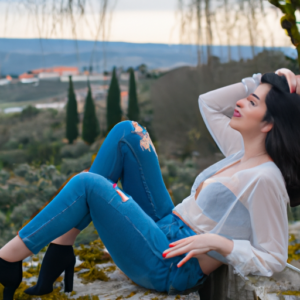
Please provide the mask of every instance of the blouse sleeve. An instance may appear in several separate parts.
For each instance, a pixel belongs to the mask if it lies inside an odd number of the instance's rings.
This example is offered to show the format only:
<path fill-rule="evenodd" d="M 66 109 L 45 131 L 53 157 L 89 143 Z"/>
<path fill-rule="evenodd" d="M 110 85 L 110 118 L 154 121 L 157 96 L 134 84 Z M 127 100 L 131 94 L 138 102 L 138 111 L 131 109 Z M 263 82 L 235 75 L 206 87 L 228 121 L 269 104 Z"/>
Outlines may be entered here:
<path fill-rule="evenodd" d="M 260 82 L 261 74 L 255 74 L 251 77 L 244 78 L 241 83 L 238 83 L 214 90 L 204 94 L 200 95 L 198 101 L 201 114 L 206 125 L 210 133 L 221 151 L 226 157 L 243 149 L 243 141 L 240 133 L 230 127 L 229 123 L 234 111 L 236 103 L 239 100 L 246 97 L 255 91 Z"/>
<path fill-rule="evenodd" d="M 252 234 L 252 244 L 247 240 L 233 240 L 234 244 L 232 252 L 226 256 L 228 263 L 232 265 L 239 274 L 246 275 L 250 273 L 254 275 L 271 276 L 275 272 L 280 272 L 285 268 L 288 255 L 288 230 L 287 205 L 288 197 L 284 196 L 282 192 L 280 196 L 277 188 L 276 188 L 269 178 L 260 178 L 256 184 L 253 194 L 249 202 L 249 210 L 251 218 Z"/>

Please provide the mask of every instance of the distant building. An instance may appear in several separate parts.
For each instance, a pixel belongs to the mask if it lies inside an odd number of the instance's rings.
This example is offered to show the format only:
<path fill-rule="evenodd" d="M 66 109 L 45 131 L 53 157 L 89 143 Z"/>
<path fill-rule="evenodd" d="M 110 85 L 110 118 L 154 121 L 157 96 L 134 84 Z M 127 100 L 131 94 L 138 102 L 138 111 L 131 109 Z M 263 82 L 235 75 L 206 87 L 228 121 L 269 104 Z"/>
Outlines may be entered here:
<path fill-rule="evenodd" d="M 22 74 L 19 77 L 20 80 L 25 79 L 34 78 L 46 79 L 55 78 L 59 78 L 60 76 L 77 75 L 79 74 L 79 69 L 76 67 L 61 66 L 57 66 L 57 67 L 46 68 L 36 69 L 30 71 Z"/>
<path fill-rule="evenodd" d="M 20 75 L 19 76 L 20 81 L 22 79 L 27 79 L 36 77 L 32 74 L 24 73 Z"/>
<path fill-rule="evenodd" d="M 39 109 L 43 109 L 52 108 L 59 110 L 63 109 L 65 107 L 66 103 L 64 102 L 56 102 L 52 103 L 46 103 L 36 104 L 35 107 Z"/>
<path fill-rule="evenodd" d="M 25 108 L 21 107 L 9 107 L 11 108 L 7 108 L 2 111 L 6 114 L 8 113 L 23 112 L 21 111 Z"/>

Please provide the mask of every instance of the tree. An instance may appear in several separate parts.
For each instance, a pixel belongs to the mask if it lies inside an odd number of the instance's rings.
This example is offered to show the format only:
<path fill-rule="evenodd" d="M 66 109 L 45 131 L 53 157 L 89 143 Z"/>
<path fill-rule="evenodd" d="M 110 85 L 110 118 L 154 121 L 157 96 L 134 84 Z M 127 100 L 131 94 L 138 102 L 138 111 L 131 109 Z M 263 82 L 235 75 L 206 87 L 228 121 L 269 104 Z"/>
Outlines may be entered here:
<path fill-rule="evenodd" d="M 77 124 L 79 123 L 79 119 L 77 109 L 77 103 L 75 95 L 71 76 L 69 76 L 69 83 L 68 98 L 66 114 L 66 137 L 70 143 L 68 144 L 72 144 L 74 140 L 78 137 L 78 129 Z"/>
<path fill-rule="evenodd" d="M 115 125 L 121 121 L 122 117 L 122 112 L 120 104 L 120 90 L 118 80 L 116 74 L 116 70 L 114 67 L 110 86 L 108 91 L 107 102 L 107 109 L 106 113 L 107 119 L 107 132 L 109 132 L 114 126 Z"/>
<path fill-rule="evenodd" d="M 129 91 L 128 109 L 128 113 L 127 113 L 129 120 L 139 121 L 139 109 L 137 95 L 135 78 L 134 71 L 131 67 L 129 71 L 130 72 Z"/>
<path fill-rule="evenodd" d="M 280 9 L 284 15 L 281 18 L 280 23 L 281 21 L 281 26 L 286 32 L 291 39 L 292 44 L 296 47 L 298 55 L 298 63 L 300 69 L 300 35 L 299 30 L 297 26 L 297 23 L 295 14 L 297 9 L 299 10 L 300 5 L 300 1 L 298 0 L 291 0 L 293 1 L 286 0 L 282 1 L 276 0 L 269 0 L 269 2 Z"/>
<path fill-rule="evenodd" d="M 91 144 L 95 141 L 96 137 L 100 134 L 100 128 L 96 113 L 94 102 L 92 98 L 91 87 L 90 89 L 90 84 L 88 81 L 88 92 L 85 103 L 84 110 L 83 124 L 82 131 L 82 139 L 88 143 Z"/>

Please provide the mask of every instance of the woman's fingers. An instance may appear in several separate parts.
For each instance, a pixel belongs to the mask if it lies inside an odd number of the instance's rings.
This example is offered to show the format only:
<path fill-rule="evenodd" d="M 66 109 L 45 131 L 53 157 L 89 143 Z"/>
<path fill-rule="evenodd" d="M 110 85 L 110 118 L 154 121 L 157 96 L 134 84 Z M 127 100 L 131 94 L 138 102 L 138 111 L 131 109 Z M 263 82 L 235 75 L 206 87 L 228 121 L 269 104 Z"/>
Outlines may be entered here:
<path fill-rule="evenodd" d="M 172 257 L 181 255 L 186 253 L 192 250 L 191 246 L 190 245 L 189 243 L 188 245 L 180 247 L 181 248 L 176 249 L 172 249 L 168 252 L 165 252 L 163 255 L 163 257 L 168 258 L 172 258 Z"/>
<path fill-rule="evenodd" d="M 184 264 L 190 259 L 196 255 L 196 251 L 193 250 L 189 252 L 177 265 L 177 267 L 180 267 Z"/>
<path fill-rule="evenodd" d="M 175 242 L 169 244 L 170 247 L 174 247 L 179 244 L 186 242 L 186 241 L 191 239 L 193 236 L 189 237 L 186 238 L 182 239 L 181 239 Z"/>
<path fill-rule="evenodd" d="M 176 241 L 176 245 L 174 247 L 173 244 L 175 243 L 172 243 L 168 246 L 171 248 L 166 249 L 163 253 L 163 254 L 168 253 L 171 251 L 177 250 L 178 249 L 182 247 L 191 243 L 194 239 L 191 238 L 193 237 L 187 237 L 189 238 L 185 238 L 178 241 Z"/>
<path fill-rule="evenodd" d="M 296 75 L 296 79 L 297 83 L 296 88 L 296 92 L 299 96 L 300 94 L 300 75 Z"/>
<path fill-rule="evenodd" d="M 284 68 L 278 69 L 275 73 L 280 76 L 285 76 L 288 82 L 290 90 L 290 93 L 292 93 L 296 92 L 297 83 L 296 76 L 291 70 Z"/>

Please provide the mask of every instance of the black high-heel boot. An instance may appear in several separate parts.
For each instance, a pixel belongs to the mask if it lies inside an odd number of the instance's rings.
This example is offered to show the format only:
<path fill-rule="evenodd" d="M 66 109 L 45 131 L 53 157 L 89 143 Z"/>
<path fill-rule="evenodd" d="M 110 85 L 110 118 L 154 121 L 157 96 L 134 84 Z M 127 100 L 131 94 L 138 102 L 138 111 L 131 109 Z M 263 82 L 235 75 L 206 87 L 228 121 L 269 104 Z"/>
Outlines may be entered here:
<path fill-rule="evenodd" d="M 74 254 L 73 246 L 69 245 L 61 245 L 50 243 L 48 248 L 43 259 L 40 272 L 38 280 L 36 285 L 29 288 L 24 291 L 26 294 L 33 295 L 42 295 L 50 293 L 53 291 L 53 284 L 56 279 L 60 276 L 63 271 L 65 271 L 65 275 L 64 280 L 65 285 L 64 291 L 69 292 L 73 291 L 73 287 L 74 267 L 76 263 L 76 258 Z"/>
<path fill-rule="evenodd" d="M 23 276 L 22 261 L 13 262 L 9 262 L 1 258 L 0 259 L 0 282 L 4 287 L 3 296 L 3 300 L 13 300 L 14 295 L 15 291 L 19 286 L 22 281 Z"/>

